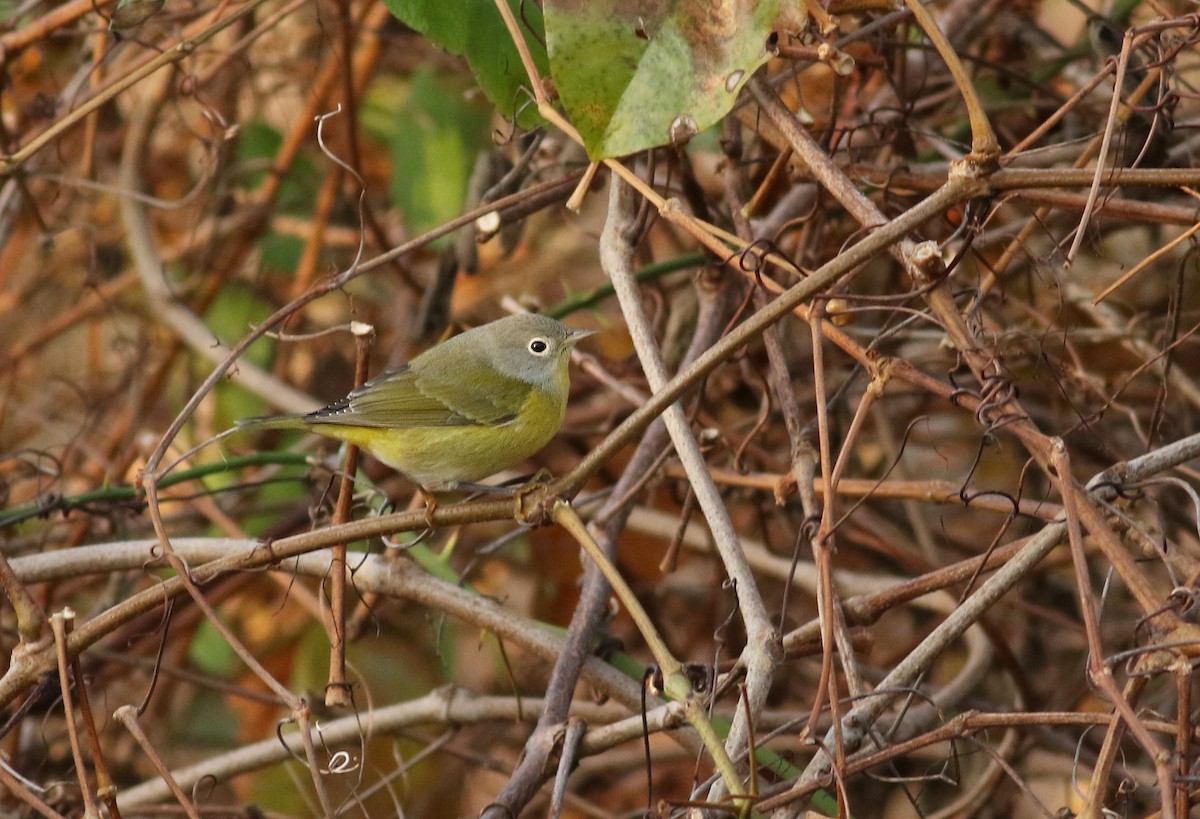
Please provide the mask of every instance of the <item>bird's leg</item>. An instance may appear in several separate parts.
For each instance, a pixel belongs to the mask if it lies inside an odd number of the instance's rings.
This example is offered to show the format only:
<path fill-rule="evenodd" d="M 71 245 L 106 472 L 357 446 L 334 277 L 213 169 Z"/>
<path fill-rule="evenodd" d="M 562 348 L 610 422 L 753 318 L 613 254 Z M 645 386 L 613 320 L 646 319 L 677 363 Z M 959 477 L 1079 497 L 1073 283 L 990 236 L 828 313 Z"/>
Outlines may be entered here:
<path fill-rule="evenodd" d="M 423 487 L 418 487 L 418 495 L 424 503 L 425 509 L 425 520 L 427 531 L 431 531 L 436 528 L 433 516 L 439 506 L 439 502 L 436 496 Z M 416 498 L 414 498 L 414 507 L 416 503 Z"/>
<path fill-rule="evenodd" d="M 526 483 L 523 488 L 528 488 L 538 484 L 548 484 L 552 481 L 553 477 L 552 473 L 545 467 L 541 467 L 537 471 Z"/>

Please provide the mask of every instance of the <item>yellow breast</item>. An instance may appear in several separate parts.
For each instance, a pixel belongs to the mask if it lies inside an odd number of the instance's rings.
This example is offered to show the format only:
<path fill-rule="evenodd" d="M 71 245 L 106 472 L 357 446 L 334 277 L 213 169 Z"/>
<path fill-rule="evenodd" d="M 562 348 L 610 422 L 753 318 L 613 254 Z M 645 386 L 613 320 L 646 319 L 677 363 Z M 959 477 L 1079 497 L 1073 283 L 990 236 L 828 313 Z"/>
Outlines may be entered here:
<path fill-rule="evenodd" d="M 465 482 L 474 482 L 515 466 L 545 446 L 558 430 L 565 414 L 566 395 L 555 396 L 545 391 L 533 389 L 513 419 L 502 424 L 388 429 L 322 425 L 318 432 L 356 444 L 427 489 L 446 489 Z"/>

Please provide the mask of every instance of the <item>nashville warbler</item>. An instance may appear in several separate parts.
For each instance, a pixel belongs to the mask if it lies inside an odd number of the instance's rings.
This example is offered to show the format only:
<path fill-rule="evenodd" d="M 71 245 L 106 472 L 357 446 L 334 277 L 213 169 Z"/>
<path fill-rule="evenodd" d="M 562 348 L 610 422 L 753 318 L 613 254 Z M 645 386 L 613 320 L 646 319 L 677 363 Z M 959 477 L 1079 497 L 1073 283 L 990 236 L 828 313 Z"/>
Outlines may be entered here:
<path fill-rule="evenodd" d="M 244 419 L 238 426 L 274 429 L 302 429 L 356 444 L 427 490 L 443 490 L 474 482 L 514 466 L 541 449 L 554 436 L 563 421 L 569 386 L 568 366 L 572 347 L 594 331 L 574 330 L 547 316 L 521 313 L 465 331 L 429 349 L 400 368 L 384 372 L 338 401 L 312 413 Z"/>

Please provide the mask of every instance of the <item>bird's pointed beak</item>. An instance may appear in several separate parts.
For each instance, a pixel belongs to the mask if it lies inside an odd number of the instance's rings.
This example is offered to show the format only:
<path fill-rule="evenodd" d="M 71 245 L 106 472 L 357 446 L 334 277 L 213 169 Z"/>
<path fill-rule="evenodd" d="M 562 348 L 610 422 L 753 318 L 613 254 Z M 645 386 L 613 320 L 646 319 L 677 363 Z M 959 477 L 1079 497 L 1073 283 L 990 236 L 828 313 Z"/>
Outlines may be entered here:
<path fill-rule="evenodd" d="M 595 334 L 595 330 L 572 329 L 567 337 L 566 342 L 572 348 L 579 342 L 586 338 Z"/>

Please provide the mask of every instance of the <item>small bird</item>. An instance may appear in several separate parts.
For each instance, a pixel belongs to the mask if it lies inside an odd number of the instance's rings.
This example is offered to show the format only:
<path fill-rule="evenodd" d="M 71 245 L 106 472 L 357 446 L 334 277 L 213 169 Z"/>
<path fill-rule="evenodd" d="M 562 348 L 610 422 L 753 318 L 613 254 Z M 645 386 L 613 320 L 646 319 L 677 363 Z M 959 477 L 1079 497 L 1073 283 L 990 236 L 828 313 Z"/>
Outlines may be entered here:
<path fill-rule="evenodd" d="M 503 318 L 463 332 L 429 349 L 400 368 L 384 372 L 338 401 L 312 413 L 244 419 L 238 426 L 273 429 L 302 429 L 356 444 L 430 492 L 452 489 L 513 467 L 542 448 L 554 436 L 563 421 L 569 388 L 568 365 L 572 348 L 594 331 L 571 329 L 554 319 L 532 313 Z"/>

